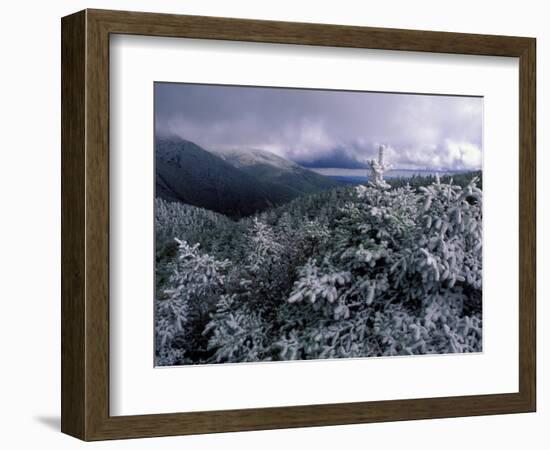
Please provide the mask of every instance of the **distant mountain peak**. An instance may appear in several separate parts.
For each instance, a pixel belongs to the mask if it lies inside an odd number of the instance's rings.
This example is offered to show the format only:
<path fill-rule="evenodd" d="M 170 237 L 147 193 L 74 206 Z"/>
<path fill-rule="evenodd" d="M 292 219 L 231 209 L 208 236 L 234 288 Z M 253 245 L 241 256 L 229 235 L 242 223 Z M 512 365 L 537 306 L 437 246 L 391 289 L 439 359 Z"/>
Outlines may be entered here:
<path fill-rule="evenodd" d="M 280 156 L 266 150 L 254 148 L 227 148 L 225 149 L 215 150 L 215 153 L 224 159 L 230 162 L 235 166 L 240 167 L 246 167 L 258 165 L 269 165 L 284 170 L 292 170 L 301 166 Z"/>
<path fill-rule="evenodd" d="M 254 149 L 239 149 L 219 151 L 209 151 L 190 141 L 177 137 L 156 138 L 155 147 L 156 175 L 156 196 L 169 200 L 190 204 L 219 212 L 234 217 L 242 217 L 292 200 L 301 195 L 332 188 L 341 185 L 338 181 L 313 172 L 281 157 L 264 150 Z"/>

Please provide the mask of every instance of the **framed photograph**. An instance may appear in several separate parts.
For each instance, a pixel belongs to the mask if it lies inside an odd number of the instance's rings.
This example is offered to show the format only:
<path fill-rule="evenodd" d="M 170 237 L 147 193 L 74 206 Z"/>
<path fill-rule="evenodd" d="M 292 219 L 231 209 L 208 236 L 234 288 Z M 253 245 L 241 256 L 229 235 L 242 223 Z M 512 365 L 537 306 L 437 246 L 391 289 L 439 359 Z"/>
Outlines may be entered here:
<path fill-rule="evenodd" d="M 62 431 L 84 441 L 527 412 L 536 410 L 536 227 L 535 38 L 530 38 L 97 10 L 87 10 L 62 18 Z"/>

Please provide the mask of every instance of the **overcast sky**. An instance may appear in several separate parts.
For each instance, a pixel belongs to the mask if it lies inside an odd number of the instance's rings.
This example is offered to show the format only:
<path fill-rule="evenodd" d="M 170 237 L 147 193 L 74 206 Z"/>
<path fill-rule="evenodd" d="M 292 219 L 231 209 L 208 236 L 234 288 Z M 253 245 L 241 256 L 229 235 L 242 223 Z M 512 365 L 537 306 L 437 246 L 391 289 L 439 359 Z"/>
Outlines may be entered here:
<path fill-rule="evenodd" d="M 387 144 L 387 159 L 396 169 L 481 169 L 483 98 L 467 97 L 268 88 L 205 85 L 170 83 L 155 83 L 155 122 L 157 135 L 176 135 L 207 148 L 258 148 L 270 151 L 308 167 L 360 168 L 375 156 L 379 144 Z"/>

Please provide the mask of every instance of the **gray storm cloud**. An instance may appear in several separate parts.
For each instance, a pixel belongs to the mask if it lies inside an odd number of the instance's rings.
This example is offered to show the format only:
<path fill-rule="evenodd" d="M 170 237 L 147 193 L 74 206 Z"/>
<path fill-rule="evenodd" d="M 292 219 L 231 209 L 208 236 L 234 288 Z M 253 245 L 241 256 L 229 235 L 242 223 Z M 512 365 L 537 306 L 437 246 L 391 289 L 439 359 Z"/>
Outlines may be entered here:
<path fill-rule="evenodd" d="M 376 155 L 377 146 L 382 142 L 388 146 L 387 154 L 394 167 L 405 169 L 481 169 L 483 98 L 476 97 L 316 90 L 163 83 L 155 83 L 155 126 L 157 135 L 177 135 L 207 148 L 258 148 L 270 151 L 309 167 L 359 168 Z"/>

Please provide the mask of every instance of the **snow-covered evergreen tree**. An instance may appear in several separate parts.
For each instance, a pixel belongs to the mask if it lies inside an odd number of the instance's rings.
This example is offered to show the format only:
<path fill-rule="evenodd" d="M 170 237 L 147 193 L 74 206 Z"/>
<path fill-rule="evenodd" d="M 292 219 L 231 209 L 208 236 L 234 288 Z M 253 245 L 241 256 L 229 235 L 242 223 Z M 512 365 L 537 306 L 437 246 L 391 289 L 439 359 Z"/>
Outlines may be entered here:
<path fill-rule="evenodd" d="M 379 151 L 378 160 L 373 160 L 375 159 L 369 161 L 371 180 L 371 184 L 377 188 L 386 189 L 392 187 L 384 181 L 384 173 L 391 170 L 392 166 L 390 164 L 386 164 L 384 160 L 385 145 L 379 145 Z"/>
<path fill-rule="evenodd" d="M 178 241 L 178 251 L 176 259 L 172 266 L 172 273 L 169 279 L 169 286 L 164 292 L 164 298 L 158 298 L 156 302 L 157 364 L 162 365 L 173 364 L 173 360 L 181 361 L 190 352 L 197 354 L 204 350 L 206 343 L 202 342 L 202 331 L 209 319 L 210 312 L 215 308 L 220 297 L 224 292 L 226 275 L 231 263 L 227 260 L 219 261 L 207 254 L 199 252 L 199 244 L 190 245 L 185 241 Z"/>

